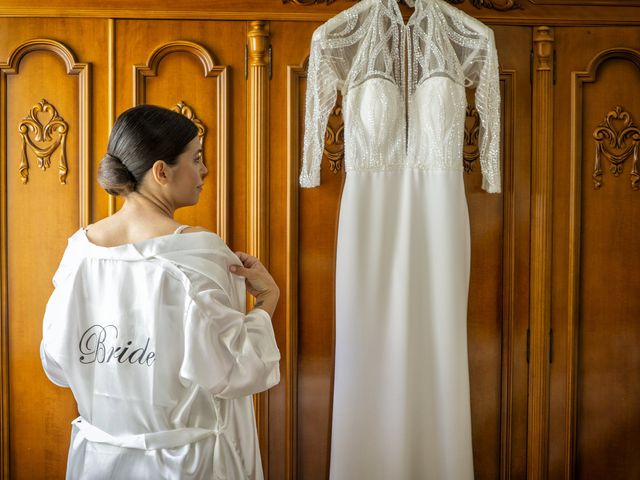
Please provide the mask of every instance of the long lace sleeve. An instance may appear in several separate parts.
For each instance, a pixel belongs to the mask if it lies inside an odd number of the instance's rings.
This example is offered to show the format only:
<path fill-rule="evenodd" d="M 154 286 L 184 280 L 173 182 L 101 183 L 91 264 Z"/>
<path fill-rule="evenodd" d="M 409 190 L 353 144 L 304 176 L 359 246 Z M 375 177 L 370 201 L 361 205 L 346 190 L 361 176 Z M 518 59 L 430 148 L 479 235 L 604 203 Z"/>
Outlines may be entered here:
<path fill-rule="evenodd" d="M 498 60 L 493 31 L 485 25 L 461 12 L 457 11 L 455 15 L 455 31 L 458 35 L 451 35 L 452 40 L 456 45 L 466 86 L 476 88 L 475 97 L 475 106 L 480 118 L 479 142 L 480 162 L 483 177 L 482 188 L 490 193 L 497 193 L 501 191 L 500 158 L 500 93 Z"/>
<path fill-rule="evenodd" d="M 311 45 L 311 50 L 308 67 L 304 139 L 302 169 L 300 175 L 300 186 L 305 187 L 314 187 L 320 185 L 320 168 L 325 142 L 324 138 L 329 115 L 335 103 L 338 84 L 338 77 L 331 63 L 328 51 L 323 46 L 325 29 L 321 27 L 314 32 Z"/>
<path fill-rule="evenodd" d="M 480 162 L 483 175 L 482 188 L 490 193 L 499 193 L 501 189 L 500 160 L 500 132 L 501 128 L 500 117 L 500 98 L 498 61 L 493 32 L 487 28 L 487 41 L 482 66 L 476 91 L 476 108 L 480 116 L 481 123 L 480 128 Z"/>

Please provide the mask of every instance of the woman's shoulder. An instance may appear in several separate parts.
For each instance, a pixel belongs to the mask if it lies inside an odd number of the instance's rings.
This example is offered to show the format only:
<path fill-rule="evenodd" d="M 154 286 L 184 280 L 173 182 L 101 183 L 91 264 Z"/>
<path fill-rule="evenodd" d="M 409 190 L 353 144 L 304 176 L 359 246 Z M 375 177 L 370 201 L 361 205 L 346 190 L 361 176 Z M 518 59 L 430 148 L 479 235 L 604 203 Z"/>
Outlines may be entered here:
<path fill-rule="evenodd" d="M 205 227 L 199 226 L 181 225 L 181 226 L 177 228 L 180 228 L 180 233 L 193 233 L 202 232 L 215 233 Z"/>
<path fill-rule="evenodd" d="M 86 235 L 90 242 L 96 245 L 104 247 L 116 247 L 129 244 L 138 244 L 144 242 L 166 237 L 176 233 L 182 233 L 200 231 L 204 230 L 195 230 L 202 227 L 193 227 L 186 225 L 182 225 L 173 219 L 159 219 L 147 220 L 133 219 L 117 213 L 85 227 Z"/>

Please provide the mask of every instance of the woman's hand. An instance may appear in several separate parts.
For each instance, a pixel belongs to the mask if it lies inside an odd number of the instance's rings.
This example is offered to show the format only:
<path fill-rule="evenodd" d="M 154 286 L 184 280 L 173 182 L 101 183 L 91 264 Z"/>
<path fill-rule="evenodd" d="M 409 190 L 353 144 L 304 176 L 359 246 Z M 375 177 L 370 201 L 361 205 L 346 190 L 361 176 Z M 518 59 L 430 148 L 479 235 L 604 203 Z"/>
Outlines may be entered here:
<path fill-rule="evenodd" d="M 270 274 L 261 262 L 256 258 L 244 252 L 236 252 L 236 254 L 244 266 L 230 265 L 229 270 L 234 274 L 245 277 L 246 290 L 257 299 L 254 308 L 260 308 L 266 311 L 271 316 L 273 316 L 280 294 L 279 288 Z"/>

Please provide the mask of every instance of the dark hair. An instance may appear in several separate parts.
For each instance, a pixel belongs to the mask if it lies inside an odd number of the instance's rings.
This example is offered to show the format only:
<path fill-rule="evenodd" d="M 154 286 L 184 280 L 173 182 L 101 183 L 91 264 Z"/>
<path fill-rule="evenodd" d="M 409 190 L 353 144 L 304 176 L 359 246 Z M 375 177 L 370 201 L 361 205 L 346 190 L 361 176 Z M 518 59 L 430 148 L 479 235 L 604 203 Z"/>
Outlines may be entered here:
<path fill-rule="evenodd" d="M 171 165 L 175 164 L 179 155 L 184 152 L 186 147 L 198 134 L 197 128 L 193 122 L 179 113 L 153 105 L 140 105 L 127 110 L 120 115 L 113 126 L 108 143 L 107 153 L 101 161 L 98 171 L 98 182 L 111 195 L 125 195 L 136 190 L 138 184 L 157 160 L 162 160 Z"/>

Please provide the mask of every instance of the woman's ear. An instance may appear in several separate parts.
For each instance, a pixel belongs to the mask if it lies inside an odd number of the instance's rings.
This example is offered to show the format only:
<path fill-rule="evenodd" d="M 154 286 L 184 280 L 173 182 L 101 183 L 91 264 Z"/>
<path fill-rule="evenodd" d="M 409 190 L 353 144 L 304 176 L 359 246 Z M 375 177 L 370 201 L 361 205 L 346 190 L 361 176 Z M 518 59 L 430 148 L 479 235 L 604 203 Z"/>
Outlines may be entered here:
<path fill-rule="evenodd" d="M 151 169 L 154 180 L 159 184 L 163 186 L 169 182 L 171 171 L 167 163 L 162 160 L 156 160 Z"/>

